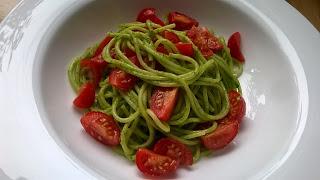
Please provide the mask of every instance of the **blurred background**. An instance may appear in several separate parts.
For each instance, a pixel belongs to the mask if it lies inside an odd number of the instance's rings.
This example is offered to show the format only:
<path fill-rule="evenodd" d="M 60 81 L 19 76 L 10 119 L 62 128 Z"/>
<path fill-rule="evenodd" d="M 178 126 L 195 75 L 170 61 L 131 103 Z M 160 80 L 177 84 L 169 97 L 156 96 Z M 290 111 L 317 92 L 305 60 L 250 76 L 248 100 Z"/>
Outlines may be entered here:
<path fill-rule="evenodd" d="M 295 8 L 309 20 L 314 26 L 315 27 L 320 31 L 320 0 L 287 0 L 288 4 L 289 3 Z M 11 10 L 15 5 L 21 1 L 22 0 L 0 0 L 0 22 Z"/>

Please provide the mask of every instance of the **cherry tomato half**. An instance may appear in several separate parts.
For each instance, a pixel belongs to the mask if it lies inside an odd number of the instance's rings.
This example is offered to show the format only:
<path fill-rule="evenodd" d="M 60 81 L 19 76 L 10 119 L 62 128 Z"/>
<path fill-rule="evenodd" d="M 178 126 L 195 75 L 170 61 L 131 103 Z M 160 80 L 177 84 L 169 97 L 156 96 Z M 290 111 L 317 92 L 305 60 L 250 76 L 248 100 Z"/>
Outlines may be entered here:
<path fill-rule="evenodd" d="M 164 31 L 163 35 L 165 39 L 167 39 L 171 41 L 172 43 L 176 43 L 180 42 L 180 40 L 178 36 L 173 32 L 168 31 Z"/>
<path fill-rule="evenodd" d="M 78 96 L 75 98 L 73 102 L 74 106 L 78 107 L 79 108 L 87 108 L 91 107 L 94 102 L 95 98 L 95 87 L 93 83 L 88 82 L 88 83 L 83 84 L 80 89 L 79 92 Z"/>
<path fill-rule="evenodd" d="M 80 62 L 80 64 L 81 68 L 85 68 L 88 70 L 90 79 L 95 86 L 96 87 L 97 87 L 102 78 L 103 74 L 104 71 L 107 66 L 107 62 L 104 60 L 103 60 L 101 55 L 97 56 L 96 56 L 90 59 L 85 59 Z"/>
<path fill-rule="evenodd" d="M 233 33 L 230 37 L 228 41 L 228 48 L 229 46 L 231 56 L 233 57 L 240 62 L 243 63 L 245 62 L 245 59 L 241 51 L 241 36 L 239 32 L 234 32 L 236 33 Z"/>
<path fill-rule="evenodd" d="M 101 112 L 98 112 L 93 111 L 86 113 L 80 120 L 83 127 L 88 134 L 98 141 L 106 145 L 114 146 L 119 144 L 120 142 L 120 130 L 113 117 Z"/>
<path fill-rule="evenodd" d="M 112 39 L 112 37 L 110 36 L 106 36 L 105 39 L 102 40 L 97 49 L 95 52 L 94 56 L 99 56 L 102 52 L 104 48 Z"/>
<path fill-rule="evenodd" d="M 168 87 L 156 87 L 153 91 L 151 98 L 150 105 L 151 110 L 152 110 L 159 119 L 159 120 L 164 121 L 168 121 L 171 117 L 171 115 L 173 111 L 178 97 L 178 93 L 179 89 L 178 88 Z"/>
<path fill-rule="evenodd" d="M 153 152 L 149 150 L 144 148 L 140 148 L 136 153 L 136 164 L 139 170 L 143 173 L 147 175 L 156 176 L 162 176 L 170 174 L 176 171 L 178 165 L 177 161 L 167 156 L 160 155 Z"/>
<path fill-rule="evenodd" d="M 192 41 L 200 50 L 203 56 L 208 59 L 215 53 L 223 49 L 223 47 L 219 42 L 218 38 L 213 35 L 207 28 L 203 27 L 197 27 L 193 26 L 190 30 L 187 31 L 187 35 Z"/>
<path fill-rule="evenodd" d="M 176 26 L 175 27 L 176 30 L 187 30 L 191 29 L 193 26 L 197 26 L 200 24 L 196 20 L 182 13 L 178 12 L 170 12 L 168 16 L 168 20 L 170 24 L 175 23 Z"/>
<path fill-rule="evenodd" d="M 223 148 L 229 144 L 236 136 L 238 132 L 239 128 L 239 123 L 236 121 L 231 121 L 228 123 L 219 123 L 217 129 L 211 133 L 208 134 L 201 137 L 201 140 L 204 146 L 209 149 L 214 150 L 220 149 Z"/>
<path fill-rule="evenodd" d="M 178 42 L 180 43 L 176 43 L 175 45 L 179 52 L 184 55 L 187 56 L 192 57 L 194 53 L 193 47 L 191 43 L 186 43 Z"/>
<path fill-rule="evenodd" d="M 181 143 L 180 142 L 170 138 L 162 138 L 156 143 L 153 149 L 154 152 L 161 155 L 165 155 L 171 157 L 171 158 L 176 160 L 179 164 L 180 165 L 192 165 L 193 161 L 193 158 L 191 150 L 185 145 Z"/>
<path fill-rule="evenodd" d="M 151 21 L 162 26 L 164 26 L 165 25 L 163 21 L 156 16 L 156 9 L 154 8 L 144 8 L 146 9 L 142 9 L 139 13 L 137 17 L 137 21 L 145 23 L 143 22 L 145 22 L 149 19 Z"/>

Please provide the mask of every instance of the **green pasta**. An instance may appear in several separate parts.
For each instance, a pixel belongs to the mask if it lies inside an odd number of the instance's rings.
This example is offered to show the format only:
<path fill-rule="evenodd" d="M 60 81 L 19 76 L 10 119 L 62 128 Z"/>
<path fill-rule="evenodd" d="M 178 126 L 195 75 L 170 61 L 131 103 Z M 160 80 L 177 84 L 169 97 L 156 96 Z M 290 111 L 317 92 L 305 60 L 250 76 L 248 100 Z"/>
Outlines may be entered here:
<path fill-rule="evenodd" d="M 152 147 L 156 140 L 162 137 L 170 137 L 190 147 L 193 151 L 194 160 L 196 161 L 204 154 L 210 154 L 202 146 L 199 138 L 205 134 L 213 132 L 217 127 L 216 121 L 226 116 L 230 109 L 227 92 L 230 90 L 236 90 L 241 94 L 241 88 L 238 79 L 242 72 L 242 64 L 233 59 L 230 54 L 230 51 L 222 37 L 218 39 L 223 46 L 221 52 L 217 53 L 207 60 L 198 48 L 188 37 L 185 32 L 173 30 L 176 24 L 171 24 L 164 26 L 160 26 L 148 20 L 146 23 L 135 22 L 120 25 L 119 31 L 107 34 L 113 38 L 104 48 L 102 54 L 103 59 L 108 63 L 108 69 L 118 68 L 141 79 L 136 84 L 134 88 L 126 92 L 117 89 L 111 86 L 108 82 L 108 72 L 105 73 L 103 78 L 97 88 L 95 103 L 91 106 L 90 111 L 100 111 L 113 116 L 121 130 L 120 141 L 120 145 L 114 148 L 116 152 L 118 152 L 130 160 L 134 160 L 137 149 L 144 147 Z M 160 121 L 155 114 L 149 107 L 149 99 L 155 86 L 166 87 L 178 87 L 180 96 L 170 120 L 166 122 Z M 94 45 L 86 50 L 83 54 L 73 60 L 69 66 L 68 71 L 68 76 L 73 89 L 78 92 L 82 84 L 86 82 L 88 78 L 86 73 L 84 73 L 80 65 L 81 60 L 93 57 L 98 45 Z M 176 33 L 182 42 L 192 43 L 194 51 L 194 56 L 190 57 L 180 54 L 174 43 L 162 37 L 161 32 L 166 31 Z M 123 51 L 124 48 L 128 48 L 136 53 L 141 68 L 132 63 Z M 200 124 L 205 122 L 211 122 L 211 126 L 200 130 L 195 128 Z M 161 53 L 156 50 L 159 45 L 164 46 L 169 53 L 168 55 Z M 163 66 L 163 70 L 158 70 L 154 67 L 157 63 Z M 143 57 L 148 57 L 147 63 Z"/>

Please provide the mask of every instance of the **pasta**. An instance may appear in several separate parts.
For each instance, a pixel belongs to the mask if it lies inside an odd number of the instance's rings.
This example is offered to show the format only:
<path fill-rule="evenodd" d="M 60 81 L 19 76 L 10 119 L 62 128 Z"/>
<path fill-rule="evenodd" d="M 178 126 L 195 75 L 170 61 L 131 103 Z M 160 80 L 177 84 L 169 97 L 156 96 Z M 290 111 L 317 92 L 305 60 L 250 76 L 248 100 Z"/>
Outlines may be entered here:
<path fill-rule="evenodd" d="M 241 93 L 240 83 L 237 78 L 242 72 L 242 65 L 231 57 L 230 53 L 223 38 L 218 38 L 224 49 L 207 60 L 201 53 L 197 46 L 187 37 L 185 32 L 174 30 L 175 24 L 169 24 L 165 26 L 161 26 L 148 20 L 146 23 L 137 22 L 120 25 L 120 31 L 107 34 L 113 38 L 103 50 L 102 55 L 103 59 L 108 63 L 108 68 L 118 68 L 141 79 L 132 90 L 125 92 L 117 89 L 113 87 L 108 83 L 107 78 L 99 83 L 96 99 L 94 105 L 89 109 L 92 111 L 100 111 L 112 115 L 118 124 L 121 130 L 120 143 L 115 149 L 129 159 L 134 160 L 136 151 L 139 148 L 152 146 L 155 140 L 162 136 L 167 136 L 191 147 L 194 151 L 194 160 L 197 160 L 204 151 L 199 141 L 199 137 L 214 131 L 217 127 L 216 120 L 223 118 L 229 111 L 229 103 L 227 95 L 228 90 L 235 89 Z M 150 110 L 148 102 L 150 98 L 154 86 L 167 87 L 179 87 L 180 97 L 169 122 L 161 122 L 154 113 Z M 86 82 L 88 78 L 80 66 L 80 61 L 84 59 L 92 57 L 98 45 L 94 45 L 86 50 L 83 54 L 73 60 L 68 69 L 68 76 L 73 89 L 78 92 L 82 84 Z M 165 31 L 173 32 L 184 42 L 192 43 L 195 52 L 194 57 L 190 57 L 180 54 L 174 44 L 160 35 Z M 130 61 L 123 51 L 123 48 L 128 48 L 136 53 L 141 67 L 139 67 Z M 193 130 L 197 125 L 206 122 L 212 122 L 211 126 L 205 129 L 197 130 Z M 169 53 L 168 55 L 161 53 L 156 50 L 159 45 L 163 45 Z M 157 70 L 155 67 L 157 62 L 164 67 L 164 70 Z M 112 52 L 116 54 L 116 56 L 112 56 Z M 142 57 L 148 57 L 148 60 Z"/>

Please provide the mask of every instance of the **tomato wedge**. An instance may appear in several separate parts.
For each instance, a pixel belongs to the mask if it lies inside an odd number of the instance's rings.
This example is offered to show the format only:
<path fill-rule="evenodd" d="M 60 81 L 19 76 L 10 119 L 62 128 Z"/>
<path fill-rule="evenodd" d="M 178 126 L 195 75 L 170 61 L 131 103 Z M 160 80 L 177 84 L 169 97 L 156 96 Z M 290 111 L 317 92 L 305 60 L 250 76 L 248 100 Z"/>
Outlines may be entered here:
<path fill-rule="evenodd" d="M 181 143 L 180 142 L 170 138 L 162 138 L 156 143 L 153 149 L 154 152 L 161 155 L 165 155 L 171 157 L 171 158 L 176 160 L 179 164 L 180 165 L 186 166 L 194 164 L 193 163 L 193 158 L 191 150 L 185 145 Z"/>
<path fill-rule="evenodd" d="M 197 26 L 200 24 L 196 20 L 182 13 L 178 12 L 170 12 L 168 16 L 168 20 L 170 24 L 175 23 L 176 26 L 175 27 L 176 30 L 187 30 L 191 29 L 193 26 Z"/>
<path fill-rule="evenodd" d="M 179 89 L 178 88 L 168 87 L 156 87 L 153 91 L 153 93 L 151 97 L 150 106 L 151 109 L 159 119 L 159 120 L 164 121 L 168 121 L 171 117 L 171 115 L 173 111 L 178 97 L 178 93 Z"/>
<path fill-rule="evenodd" d="M 82 85 L 79 91 L 79 93 L 77 97 L 75 98 L 73 102 L 74 106 L 78 107 L 79 108 L 87 108 L 91 107 L 94 102 L 95 98 L 95 88 L 94 84 L 93 84 L 89 82 Z"/>
<path fill-rule="evenodd" d="M 95 87 L 98 86 L 98 85 L 102 78 L 103 74 L 104 71 L 107 66 L 107 62 L 102 59 L 101 55 L 97 56 L 96 56 L 90 59 L 85 59 L 80 62 L 81 69 L 82 68 L 87 68 L 89 72 L 89 75 L 91 80 L 95 86 Z"/>
<path fill-rule="evenodd" d="M 133 88 L 138 79 L 138 78 L 120 69 L 116 68 L 112 70 L 109 75 L 109 80 L 108 78 L 110 85 L 112 85 L 114 87 L 123 91 L 127 91 Z"/>
<path fill-rule="evenodd" d="M 191 43 L 186 43 L 178 42 L 180 43 L 176 43 L 175 45 L 179 52 L 184 55 L 187 56 L 191 57 L 195 54 L 194 53 L 193 47 Z"/>
<path fill-rule="evenodd" d="M 166 49 L 163 44 L 161 44 L 156 48 L 157 52 L 158 52 L 168 55 L 169 54 L 167 50 Z"/>
<path fill-rule="evenodd" d="M 228 96 L 230 105 L 230 110 L 227 116 L 231 117 L 229 118 L 232 119 L 236 120 L 240 123 L 245 115 L 246 110 L 246 106 L 245 102 L 243 98 L 237 91 L 233 90 L 232 90 L 228 92 Z"/>
<path fill-rule="evenodd" d="M 228 92 L 228 96 L 230 105 L 230 110 L 226 117 L 225 117 L 218 121 L 218 126 L 216 130 L 215 131 L 211 133 L 201 137 L 202 142 L 206 148 L 214 150 L 219 149 L 220 149 L 226 146 L 227 145 L 234 139 L 238 132 L 240 124 L 242 120 L 245 115 L 246 107 L 245 102 L 243 98 L 237 91 L 233 90 L 232 90 Z"/>
<path fill-rule="evenodd" d="M 171 41 L 172 43 L 176 43 L 180 42 L 180 40 L 178 36 L 173 32 L 167 31 L 168 30 L 164 31 L 163 35 L 165 39 L 167 39 Z"/>
<path fill-rule="evenodd" d="M 136 83 L 138 80 L 138 78 L 120 69 L 116 68 L 110 72 L 110 73 L 108 78 L 109 84 L 116 88 L 121 90 L 123 91 L 127 91 L 133 88 Z M 131 61 L 132 62 L 139 67 L 140 67 L 140 64 L 138 59 L 136 55 L 133 56 L 129 58 Z"/>
<path fill-rule="evenodd" d="M 193 26 L 190 30 L 187 31 L 187 35 L 200 50 L 203 56 L 208 59 L 215 53 L 223 49 L 223 47 L 220 43 L 217 37 L 214 36 L 207 28 L 203 27 L 197 27 Z"/>
<path fill-rule="evenodd" d="M 100 142 L 106 145 L 114 146 L 119 144 L 120 142 L 120 130 L 118 126 L 114 120 L 113 117 L 101 112 L 98 112 L 92 111 L 87 113 L 83 116 L 82 117 L 80 121 L 85 131 L 95 139 Z"/>
<path fill-rule="evenodd" d="M 142 9 L 139 13 L 137 17 L 137 21 L 145 23 L 143 22 L 145 22 L 149 19 L 151 21 L 162 26 L 164 26 L 165 25 L 163 21 L 156 16 L 156 9 L 154 8 L 144 8 L 146 9 Z"/>
<path fill-rule="evenodd" d="M 97 49 L 95 52 L 94 57 L 97 56 L 99 56 L 102 52 L 104 48 L 112 39 L 112 37 L 110 36 L 106 36 L 105 39 L 102 40 Z"/>
<path fill-rule="evenodd" d="M 216 130 L 211 133 L 208 134 L 201 137 L 202 144 L 207 148 L 213 150 L 221 149 L 228 145 L 236 136 L 238 132 L 239 128 L 239 123 L 236 121 L 231 121 L 228 123 L 222 123 L 218 124 L 218 126 Z"/>
<path fill-rule="evenodd" d="M 231 56 L 240 62 L 243 63 L 245 62 L 245 59 L 241 51 L 241 36 L 239 32 L 234 32 L 236 33 L 233 33 L 230 37 L 228 41 L 228 47 L 230 50 L 230 52 Z"/>
<path fill-rule="evenodd" d="M 167 156 L 160 155 L 153 152 L 149 150 L 144 148 L 139 148 L 136 154 L 136 164 L 139 170 L 143 173 L 147 175 L 156 176 L 164 176 L 172 173 L 176 171 L 178 165 L 177 161 Z"/>

